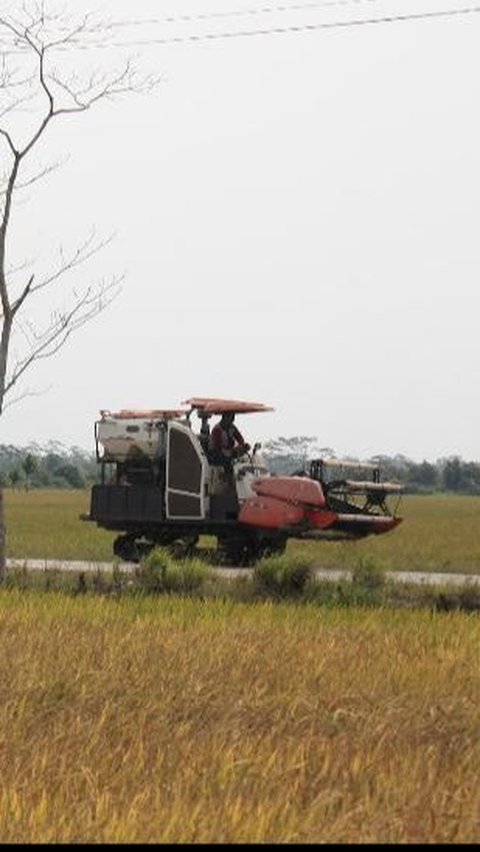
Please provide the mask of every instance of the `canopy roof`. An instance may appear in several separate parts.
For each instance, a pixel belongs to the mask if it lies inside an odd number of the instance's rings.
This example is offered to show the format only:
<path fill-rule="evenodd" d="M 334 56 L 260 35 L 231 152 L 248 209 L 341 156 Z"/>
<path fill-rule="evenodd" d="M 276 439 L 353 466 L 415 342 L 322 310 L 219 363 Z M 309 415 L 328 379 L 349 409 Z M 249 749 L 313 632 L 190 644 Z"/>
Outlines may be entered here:
<path fill-rule="evenodd" d="M 103 418 L 126 419 L 140 419 L 155 420 L 177 418 L 186 415 L 189 411 L 186 409 L 136 410 L 127 410 L 123 409 L 116 412 L 111 412 L 108 410 L 101 410 L 100 413 Z"/>
<path fill-rule="evenodd" d="M 207 414 L 222 414 L 226 412 L 241 413 L 245 413 L 273 411 L 272 407 L 260 403 L 234 400 L 229 400 L 214 398 L 206 398 L 194 397 L 184 401 L 183 404 L 189 404 L 191 408 Z"/>

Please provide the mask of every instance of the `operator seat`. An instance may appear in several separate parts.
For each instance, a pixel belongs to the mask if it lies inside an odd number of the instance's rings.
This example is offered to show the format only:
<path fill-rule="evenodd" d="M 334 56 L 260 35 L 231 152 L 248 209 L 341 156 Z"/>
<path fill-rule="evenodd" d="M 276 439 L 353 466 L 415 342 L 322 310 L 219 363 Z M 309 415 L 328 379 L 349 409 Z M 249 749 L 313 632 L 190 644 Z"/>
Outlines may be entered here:
<path fill-rule="evenodd" d="M 208 419 L 209 418 L 203 417 L 201 419 L 201 428 L 198 436 L 200 444 L 207 458 L 210 463 L 209 454 L 210 430 Z"/>

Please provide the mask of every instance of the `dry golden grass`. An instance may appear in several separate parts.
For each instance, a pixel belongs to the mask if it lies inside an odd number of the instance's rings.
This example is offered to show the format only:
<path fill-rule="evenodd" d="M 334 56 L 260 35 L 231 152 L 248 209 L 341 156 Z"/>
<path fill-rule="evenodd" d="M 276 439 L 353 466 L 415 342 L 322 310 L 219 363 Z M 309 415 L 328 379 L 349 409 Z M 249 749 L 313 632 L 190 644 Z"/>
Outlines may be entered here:
<path fill-rule="evenodd" d="M 3 842 L 409 842 L 477 842 L 480 832 L 479 660 L 480 622 L 476 616 L 397 611 L 323 610 L 317 607 L 266 604 L 249 606 L 168 598 L 121 600 L 6 591 L 0 594 L 1 787 L 0 792 L 0 836 Z"/>

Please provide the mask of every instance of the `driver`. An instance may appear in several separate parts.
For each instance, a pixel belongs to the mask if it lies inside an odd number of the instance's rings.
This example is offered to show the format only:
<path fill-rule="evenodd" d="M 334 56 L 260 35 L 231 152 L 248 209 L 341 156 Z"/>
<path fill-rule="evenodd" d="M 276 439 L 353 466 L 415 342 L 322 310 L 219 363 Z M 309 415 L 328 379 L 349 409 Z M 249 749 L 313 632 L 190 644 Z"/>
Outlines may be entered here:
<path fill-rule="evenodd" d="M 232 411 L 223 413 L 220 420 L 213 428 L 210 435 L 209 444 L 209 454 L 212 463 L 230 467 L 234 459 L 240 457 L 250 450 L 250 445 L 246 443 L 242 435 L 234 423 L 235 414 Z"/>

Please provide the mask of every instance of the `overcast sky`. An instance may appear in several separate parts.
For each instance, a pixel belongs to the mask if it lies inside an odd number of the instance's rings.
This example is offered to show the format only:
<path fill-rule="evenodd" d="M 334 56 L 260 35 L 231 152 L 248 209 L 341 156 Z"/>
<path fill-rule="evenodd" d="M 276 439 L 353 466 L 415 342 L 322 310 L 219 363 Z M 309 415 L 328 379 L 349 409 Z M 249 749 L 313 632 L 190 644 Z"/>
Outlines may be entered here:
<path fill-rule="evenodd" d="M 93 425 L 101 409 L 173 407 L 189 396 L 220 396 L 268 403 L 276 412 L 237 418 L 247 441 L 306 434 L 341 453 L 365 458 L 375 453 L 404 454 L 416 460 L 459 454 L 466 459 L 480 459 L 479 329 L 480 95 L 480 14 L 191 41 L 190 36 L 285 28 L 475 6 L 465 0 L 365 0 L 324 5 L 290 0 L 118 0 L 110 4 L 75 0 L 67 8 L 113 10 L 114 18 L 148 22 L 120 30 L 144 69 L 164 75 L 156 92 L 106 105 L 53 126 L 41 151 L 44 163 L 68 153 L 69 160 L 15 208 L 11 263 L 34 258 L 46 270 L 58 247 L 74 245 L 95 225 L 100 234 L 116 233 L 115 243 L 82 272 L 91 277 L 125 272 L 122 292 L 112 306 L 70 341 L 61 354 L 30 372 L 19 391 L 36 393 L 7 408 L 0 421 L 0 442 L 20 445 L 52 439 L 93 450 Z M 78 53 L 82 66 L 116 58 L 111 49 Z M 162 19 L 183 15 L 193 19 L 170 22 Z"/>

